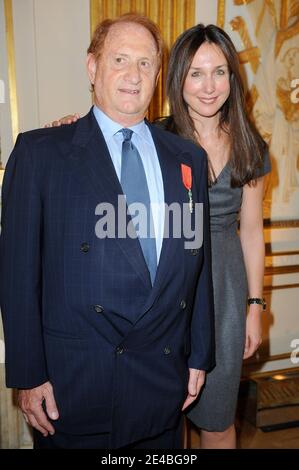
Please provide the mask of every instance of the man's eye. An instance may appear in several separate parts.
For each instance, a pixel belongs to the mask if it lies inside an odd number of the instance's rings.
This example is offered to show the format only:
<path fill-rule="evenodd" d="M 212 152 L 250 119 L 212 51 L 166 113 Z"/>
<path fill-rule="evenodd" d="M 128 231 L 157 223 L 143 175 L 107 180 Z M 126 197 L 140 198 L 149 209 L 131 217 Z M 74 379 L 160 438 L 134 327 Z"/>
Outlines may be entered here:
<path fill-rule="evenodd" d="M 125 59 L 121 57 L 116 57 L 115 61 L 118 63 L 123 63 Z"/>

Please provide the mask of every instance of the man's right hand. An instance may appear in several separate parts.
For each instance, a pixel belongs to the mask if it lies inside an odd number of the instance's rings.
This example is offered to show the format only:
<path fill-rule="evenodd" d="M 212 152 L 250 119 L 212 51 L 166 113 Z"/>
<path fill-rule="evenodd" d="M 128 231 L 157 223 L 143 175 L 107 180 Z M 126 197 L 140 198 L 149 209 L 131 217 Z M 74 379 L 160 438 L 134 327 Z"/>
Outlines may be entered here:
<path fill-rule="evenodd" d="M 51 123 L 48 123 L 43 127 L 47 128 L 54 127 L 58 127 L 62 125 L 75 123 L 79 118 L 80 120 L 80 116 L 77 112 L 76 114 L 64 116 L 58 120 L 56 120 Z"/>
<path fill-rule="evenodd" d="M 32 389 L 19 389 L 18 396 L 18 404 L 22 412 L 27 423 L 42 433 L 45 438 L 49 433 L 52 435 L 56 432 L 48 418 L 49 417 L 53 420 L 58 419 L 59 415 L 55 400 L 52 386 L 50 382 L 45 383 Z M 44 412 L 43 405 L 43 401 L 45 405 L 46 413 Z"/>

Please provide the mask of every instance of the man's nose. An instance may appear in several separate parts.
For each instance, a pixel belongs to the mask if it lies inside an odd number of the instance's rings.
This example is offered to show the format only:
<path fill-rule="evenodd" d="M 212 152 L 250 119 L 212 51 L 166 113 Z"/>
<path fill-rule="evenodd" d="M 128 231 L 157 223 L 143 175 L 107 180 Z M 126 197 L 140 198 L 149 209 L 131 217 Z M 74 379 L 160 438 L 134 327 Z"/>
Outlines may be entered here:
<path fill-rule="evenodd" d="M 128 81 L 132 82 L 130 83 L 138 84 L 141 80 L 141 75 L 140 71 L 139 64 L 135 63 L 133 63 L 129 65 L 125 75 L 125 79 Z"/>

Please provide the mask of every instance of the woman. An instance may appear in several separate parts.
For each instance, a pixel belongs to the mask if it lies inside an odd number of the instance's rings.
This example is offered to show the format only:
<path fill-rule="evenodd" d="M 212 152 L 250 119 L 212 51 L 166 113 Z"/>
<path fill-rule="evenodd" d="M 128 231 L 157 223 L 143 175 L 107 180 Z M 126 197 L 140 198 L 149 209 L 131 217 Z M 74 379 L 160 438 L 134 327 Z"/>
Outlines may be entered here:
<path fill-rule="evenodd" d="M 249 122 L 245 112 L 244 92 L 240 75 L 238 55 L 230 38 L 223 30 L 214 25 L 205 26 L 200 24 L 186 31 L 178 38 L 171 51 L 167 79 L 167 90 L 170 104 L 171 116 L 156 123 L 166 129 L 192 140 L 207 151 L 209 165 L 212 262 L 215 312 L 216 348 L 216 367 L 206 376 L 206 383 L 198 401 L 186 415 L 201 431 L 201 448 L 236 448 L 236 436 L 234 423 L 241 372 L 242 360 L 251 356 L 261 343 L 261 316 L 263 305 L 264 248 L 262 203 L 263 195 L 263 176 L 271 170 L 265 143 Z M 57 122 L 69 123 L 78 119 L 76 115 Z M 238 218 L 240 223 L 240 236 L 237 232 Z M 246 304 L 250 303 L 246 317 Z"/>
<path fill-rule="evenodd" d="M 163 122 L 165 128 L 193 140 L 206 150 L 209 162 L 212 265 L 214 293 L 216 341 L 216 367 L 206 376 L 206 383 L 199 400 L 188 413 L 189 419 L 201 429 L 201 448 L 236 448 L 236 441 L 234 422 L 242 364 L 242 360 L 251 356 L 261 343 L 261 314 L 263 307 L 264 248 L 262 202 L 263 196 L 263 176 L 271 170 L 265 143 L 249 122 L 245 112 L 244 92 L 239 70 L 238 55 L 230 38 L 223 30 L 214 25 L 204 26 L 200 24 L 182 33 L 171 50 L 167 81 L 167 90 L 172 115 Z M 247 294 L 251 298 L 246 319 Z M 238 215 L 240 219 L 240 237 L 237 233 Z"/>

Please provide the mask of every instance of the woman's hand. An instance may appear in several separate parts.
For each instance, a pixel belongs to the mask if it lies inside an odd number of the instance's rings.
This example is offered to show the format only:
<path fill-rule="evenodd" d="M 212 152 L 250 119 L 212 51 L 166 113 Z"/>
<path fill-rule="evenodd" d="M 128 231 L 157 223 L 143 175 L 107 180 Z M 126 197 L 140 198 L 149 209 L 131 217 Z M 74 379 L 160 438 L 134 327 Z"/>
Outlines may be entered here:
<path fill-rule="evenodd" d="M 250 357 L 255 353 L 262 342 L 262 323 L 261 318 L 262 310 L 262 306 L 257 304 L 253 304 L 249 306 L 249 310 L 247 314 L 246 325 L 246 337 L 245 348 L 244 352 L 243 359 L 246 359 Z"/>
<path fill-rule="evenodd" d="M 62 125 L 66 125 L 74 123 L 79 119 L 80 119 L 80 115 L 77 113 L 76 113 L 72 115 L 68 115 L 63 117 L 58 120 L 56 120 L 51 123 L 47 123 L 44 127 L 47 128 L 54 127 L 58 127 Z"/>

